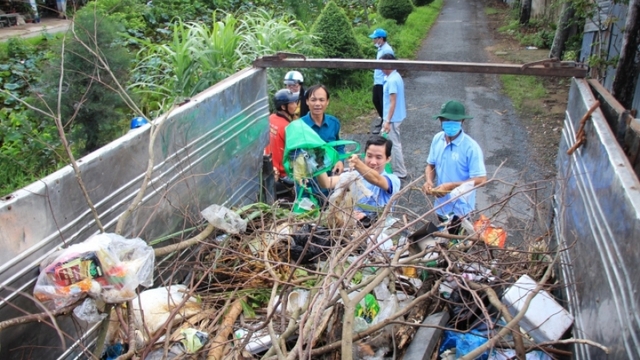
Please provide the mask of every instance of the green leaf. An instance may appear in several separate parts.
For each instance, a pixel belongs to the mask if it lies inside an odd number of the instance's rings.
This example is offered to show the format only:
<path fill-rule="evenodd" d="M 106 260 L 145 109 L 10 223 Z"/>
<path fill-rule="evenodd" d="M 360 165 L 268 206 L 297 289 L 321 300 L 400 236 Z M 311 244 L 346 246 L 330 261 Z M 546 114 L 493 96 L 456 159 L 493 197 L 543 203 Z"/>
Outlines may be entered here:
<path fill-rule="evenodd" d="M 21 85 L 14 83 L 6 83 L 4 86 L 5 89 L 8 90 L 15 90 L 21 87 L 19 86 Z"/>
<path fill-rule="evenodd" d="M 243 311 L 243 315 L 247 318 L 249 319 L 256 318 L 256 314 L 255 312 L 248 303 L 243 300 L 240 300 Z"/>

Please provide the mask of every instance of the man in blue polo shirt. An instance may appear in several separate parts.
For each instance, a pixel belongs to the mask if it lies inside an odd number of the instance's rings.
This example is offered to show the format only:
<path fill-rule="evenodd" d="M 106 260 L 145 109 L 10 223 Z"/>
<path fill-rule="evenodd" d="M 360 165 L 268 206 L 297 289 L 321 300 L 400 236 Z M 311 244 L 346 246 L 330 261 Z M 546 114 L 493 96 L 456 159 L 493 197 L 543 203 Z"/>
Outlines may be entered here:
<path fill-rule="evenodd" d="M 387 134 L 393 145 L 393 149 L 391 163 L 395 174 L 401 179 L 405 179 L 408 175 L 403 156 L 399 130 L 401 122 L 406 118 L 406 107 L 404 85 L 403 80 L 399 73 L 393 69 L 386 69 L 382 71 L 385 75 L 383 89 L 383 122 L 382 131 Z M 379 59 L 386 60 L 396 60 L 393 54 L 385 54 Z"/>
<path fill-rule="evenodd" d="M 481 148 L 473 139 L 462 130 L 462 125 L 465 119 L 472 119 L 472 117 L 465 114 L 465 108 L 463 104 L 457 101 L 451 100 L 442 105 L 440 113 L 432 118 L 439 120 L 443 131 L 436 134 L 432 141 L 425 171 L 426 182 L 423 187 L 423 191 L 429 195 L 433 195 L 437 197 L 435 202 L 436 212 L 440 221 L 453 220 L 454 226 L 457 219 L 462 219 L 475 209 L 475 189 L 466 195 L 460 196 L 453 200 L 450 194 L 454 189 L 466 182 L 473 181 L 474 187 L 483 184 L 486 180 L 486 171 Z"/>
<path fill-rule="evenodd" d="M 401 184 L 400 180 L 396 175 L 385 172 L 385 165 L 390 161 L 393 145 L 391 141 L 380 136 L 375 135 L 366 142 L 365 149 L 365 157 L 363 162 L 357 155 L 352 155 L 348 161 L 350 168 L 357 172 L 363 181 L 363 184 L 372 194 L 358 199 L 357 200 L 354 216 L 357 220 L 363 220 L 366 218 L 373 220 L 377 217 L 377 213 L 388 204 L 392 196 L 400 190 Z M 336 187 L 340 180 L 340 176 L 328 176 L 324 173 L 317 177 L 320 187 L 327 189 L 332 189 Z M 362 208 L 357 206 L 362 204 Z"/>
<path fill-rule="evenodd" d="M 374 69 L 374 83 L 372 91 L 372 102 L 381 120 L 377 127 L 382 127 L 383 111 L 383 93 L 384 75 L 381 69 Z M 369 35 L 377 49 L 376 59 L 379 60 L 383 55 L 388 54 L 394 55 L 394 52 L 392 48 L 387 42 L 387 32 L 383 29 L 377 28 L 373 33 Z"/>
<path fill-rule="evenodd" d="M 329 104 L 330 96 L 328 89 L 323 85 L 313 85 L 305 92 L 305 100 L 309 107 L 309 113 L 299 119 L 312 128 L 320 137 L 324 142 L 330 142 L 340 140 L 339 134 L 341 125 L 338 119 L 331 115 L 324 113 Z M 332 170 L 332 175 L 339 175 L 344 170 L 344 163 L 341 161 L 336 164 Z M 337 146 L 336 149 L 341 155 L 345 153 L 344 146 Z"/>

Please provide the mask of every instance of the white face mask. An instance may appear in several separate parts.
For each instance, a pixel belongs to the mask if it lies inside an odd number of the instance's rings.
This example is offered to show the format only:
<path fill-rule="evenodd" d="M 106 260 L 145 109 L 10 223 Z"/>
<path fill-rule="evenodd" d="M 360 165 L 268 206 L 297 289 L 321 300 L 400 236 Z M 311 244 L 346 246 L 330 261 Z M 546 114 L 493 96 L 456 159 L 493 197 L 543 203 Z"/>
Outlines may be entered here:
<path fill-rule="evenodd" d="M 300 91 L 296 91 L 298 92 L 292 92 L 292 94 L 299 97 Z"/>

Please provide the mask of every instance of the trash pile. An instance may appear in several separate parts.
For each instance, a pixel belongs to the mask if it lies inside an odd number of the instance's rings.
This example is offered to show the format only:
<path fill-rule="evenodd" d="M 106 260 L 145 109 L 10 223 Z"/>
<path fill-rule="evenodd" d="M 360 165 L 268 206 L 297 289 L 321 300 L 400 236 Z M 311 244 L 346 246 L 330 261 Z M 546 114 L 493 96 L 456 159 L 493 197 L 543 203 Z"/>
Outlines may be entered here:
<path fill-rule="evenodd" d="M 475 223 L 462 222 L 463 234 L 449 234 L 448 224 L 434 224 L 399 213 L 382 214 L 367 227 L 348 217 L 349 212 L 332 206 L 318 217 L 293 216 L 287 209 L 256 203 L 235 211 L 215 205 L 204 210 L 203 215 L 217 230 L 187 249 L 177 248 L 166 257 L 154 259 L 154 253 L 167 253 L 150 247 L 142 239 L 128 239 L 112 234 L 101 234 L 52 255 L 42 266 L 34 296 L 52 310 L 75 304 L 74 316 L 91 324 L 108 318 L 102 358 L 174 359 L 186 356 L 211 359 L 328 358 L 383 359 L 391 356 L 412 358 L 417 352 L 434 351 L 443 359 L 473 358 L 506 359 L 517 357 L 532 359 L 550 359 L 571 354 L 553 344 L 571 328 L 573 317 L 551 296 L 552 270 L 555 256 L 540 240 L 517 247 L 505 247 L 507 232 L 482 215 Z M 423 331 L 432 331 L 431 336 L 414 342 L 413 338 Z M 436 316 L 441 320 L 434 326 L 429 320 Z M 155 259 L 156 271 L 155 286 L 152 280 Z M 333 198 L 333 202 L 345 204 L 344 199 Z M 339 226 L 334 220 L 340 214 Z"/>

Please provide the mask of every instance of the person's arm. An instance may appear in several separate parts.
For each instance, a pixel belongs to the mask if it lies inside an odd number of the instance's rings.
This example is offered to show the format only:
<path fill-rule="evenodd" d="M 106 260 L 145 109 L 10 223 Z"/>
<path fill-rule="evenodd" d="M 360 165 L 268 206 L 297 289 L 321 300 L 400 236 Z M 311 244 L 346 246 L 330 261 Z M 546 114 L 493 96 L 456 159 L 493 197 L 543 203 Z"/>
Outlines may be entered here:
<path fill-rule="evenodd" d="M 397 94 L 395 93 L 394 93 L 389 95 L 390 102 L 389 105 L 389 110 L 387 114 L 387 118 L 384 120 L 383 129 L 384 133 L 389 133 L 390 131 L 390 123 L 392 118 L 395 111 Z"/>
<path fill-rule="evenodd" d="M 365 164 L 361 161 L 357 155 L 352 155 L 349 159 L 349 164 L 351 168 L 355 169 L 358 173 L 362 175 L 365 180 L 374 185 L 388 192 L 389 190 L 389 183 L 386 177 L 382 176 L 381 174 L 374 170 L 370 168 Z"/>
<path fill-rule="evenodd" d="M 338 175 L 342 173 L 344 169 L 344 162 L 339 160 L 333 168 L 332 171 L 333 174 Z M 337 124 L 337 128 L 335 134 L 335 136 L 336 140 L 340 140 L 340 124 L 339 120 L 336 119 Z M 346 146 L 342 145 L 335 148 L 337 152 L 341 155 L 345 155 L 345 147 Z"/>
<path fill-rule="evenodd" d="M 432 191 L 434 188 L 436 171 L 435 170 L 435 165 L 431 164 L 427 164 L 426 168 L 425 169 L 425 177 L 426 181 L 424 185 L 423 186 L 423 191 L 428 195 L 433 195 Z"/>
<path fill-rule="evenodd" d="M 319 186 L 324 189 L 333 189 L 337 185 L 339 180 L 339 176 L 329 176 L 325 173 L 322 173 L 316 177 Z"/>
<path fill-rule="evenodd" d="M 444 183 L 438 186 L 438 187 L 432 190 L 435 192 L 440 192 L 438 193 L 446 192 L 450 192 L 456 188 L 464 183 L 471 181 L 475 182 L 474 183 L 474 186 L 478 186 L 484 184 L 486 181 L 486 176 L 477 176 L 479 177 L 474 177 L 464 181 L 454 182 L 450 182 Z M 440 195 L 439 193 L 435 196 Z"/>

